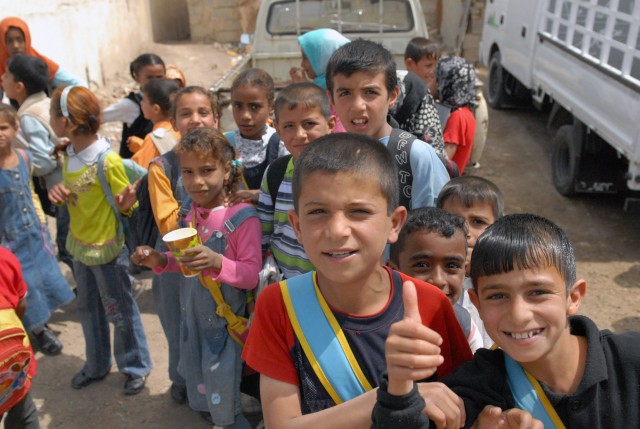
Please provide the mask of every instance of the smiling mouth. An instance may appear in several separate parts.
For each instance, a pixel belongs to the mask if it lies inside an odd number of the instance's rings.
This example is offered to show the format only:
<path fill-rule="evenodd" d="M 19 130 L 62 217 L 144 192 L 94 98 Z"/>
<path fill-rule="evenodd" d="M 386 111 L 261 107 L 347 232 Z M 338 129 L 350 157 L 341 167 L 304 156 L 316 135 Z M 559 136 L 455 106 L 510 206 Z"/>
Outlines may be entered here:
<path fill-rule="evenodd" d="M 356 253 L 356 251 L 342 251 L 338 252 L 323 252 L 327 255 L 336 258 L 343 258 L 351 255 Z"/>
<path fill-rule="evenodd" d="M 516 340 L 523 340 L 531 338 L 538 335 L 543 332 L 544 329 L 537 329 L 526 332 L 518 333 L 503 332 L 507 335 Z"/>
<path fill-rule="evenodd" d="M 354 119 L 350 122 L 355 125 L 365 125 L 368 121 L 365 119 Z"/>

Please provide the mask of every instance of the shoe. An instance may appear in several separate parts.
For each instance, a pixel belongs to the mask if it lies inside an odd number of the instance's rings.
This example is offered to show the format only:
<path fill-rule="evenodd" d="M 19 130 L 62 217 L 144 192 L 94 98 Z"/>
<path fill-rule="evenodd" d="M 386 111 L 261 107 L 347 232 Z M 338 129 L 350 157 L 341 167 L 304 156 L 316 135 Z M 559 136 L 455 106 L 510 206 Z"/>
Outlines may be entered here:
<path fill-rule="evenodd" d="M 187 401 L 187 390 L 185 385 L 179 385 L 172 383 L 170 390 L 171 397 L 175 403 L 180 404 L 185 404 Z"/>
<path fill-rule="evenodd" d="M 45 326 L 41 332 L 37 334 L 33 334 L 33 336 L 37 341 L 39 350 L 46 355 L 51 356 L 55 356 L 60 354 L 62 350 L 63 345 L 53 332 L 49 328 Z"/>
<path fill-rule="evenodd" d="M 94 382 L 100 381 L 106 377 L 110 373 L 107 371 L 104 375 L 97 377 L 90 377 L 85 374 L 84 369 L 78 373 L 74 375 L 71 381 L 71 387 L 75 389 L 81 389 L 85 387 Z"/>
<path fill-rule="evenodd" d="M 125 395 L 134 395 L 140 393 L 144 387 L 146 382 L 146 376 L 134 377 L 128 374 L 124 387 L 124 391 Z"/>
<path fill-rule="evenodd" d="M 211 426 L 214 425 L 211 415 L 208 411 L 200 411 L 199 414 L 202 419 L 208 424 Z"/>

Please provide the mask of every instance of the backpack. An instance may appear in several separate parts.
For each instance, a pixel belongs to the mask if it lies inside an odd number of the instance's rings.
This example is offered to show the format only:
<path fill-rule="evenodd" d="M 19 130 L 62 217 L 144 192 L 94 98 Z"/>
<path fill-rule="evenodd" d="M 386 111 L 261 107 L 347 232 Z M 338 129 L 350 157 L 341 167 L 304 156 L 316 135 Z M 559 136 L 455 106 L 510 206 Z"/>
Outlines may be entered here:
<path fill-rule="evenodd" d="M 133 248 L 144 245 L 155 247 L 157 241 L 159 236 L 159 231 L 155 219 L 150 199 L 148 179 L 148 173 L 141 180 L 136 190 L 138 202 L 138 207 L 129 219 L 129 223 L 131 231 L 131 244 Z M 151 162 L 164 170 L 170 181 L 172 192 L 176 189 L 179 176 L 178 172 L 179 168 L 177 156 L 173 150 L 172 150 L 159 157 L 154 158 Z"/>
<path fill-rule="evenodd" d="M 278 158 L 281 139 L 277 133 L 273 133 L 268 142 L 264 161 L 256 166 L 248 168 L 245 167 L 243 175 L 249 189 L 259 189 L 264 172 L 269 165 Z M 224 135 L 234 148 L 236 150 L 235 131 L 227 131 Z"/>
<path fill-rule="evenodd" d="M 21 401 L 28 392 L 31 385 L 31 379 L 36 365 L 28 336 L 18 316 L 6 299 L 0 294 L 0 416 Z"/>
<path fill-rule="evenodd" d="M 400 195 L 399 204 L 411 210 L 411 201 L 413 177 L 410 161 L 410 155 L 412 144 L 417 138 L 412 134 L 398 128 L 393 128 L 391 132 L 387 146 L 397 164 L 400 183 Z M 459 170 L 455 162 L 438 155 L 438 157 L 445 167 L 448 173 L 450 178 L 459 177 Z"/>
<path fill-rule="evenodd" d="M 286 155 L 277 159 L 270 164 L 266 173 L 267 177 L 267 184 L 272 203 L 272 208 L 276 207 L 275 206 L 276 200 L 279 188 L 284 178 L 288 164 L 292 157 L 292 155 Z"/>
<path fill-rule="evenodd" d="M 123 236 L 130 250 L 132 249 L 133 242 L 129 219 L 121 214 L 115 202 L 115 197 L 112 192 L 104 172 L 104 160 L 111 149 L 105 149 L 99 156 L 97 162 L 97 173 L 100 185 L 105 196 L 115 215 L 118 225 L 117 237 L 119 241 Z M 148 171 L 130 159 L 122 159 L 123 165 L 130 183 L 134 183 L 139 179 L 146 177 Z"/>

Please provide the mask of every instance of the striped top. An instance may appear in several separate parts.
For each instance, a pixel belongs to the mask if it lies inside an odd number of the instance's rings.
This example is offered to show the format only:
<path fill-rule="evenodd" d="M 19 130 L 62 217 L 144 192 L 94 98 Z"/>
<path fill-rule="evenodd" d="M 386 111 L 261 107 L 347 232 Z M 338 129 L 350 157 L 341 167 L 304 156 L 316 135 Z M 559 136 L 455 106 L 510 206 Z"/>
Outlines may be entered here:
<path fill-rule="evenodd" d="M 314 267 L 308 259 L 303 247 L 298 241 L 288 219 L 288 211 L 294 209 L 292 189 L 292 182 L 294 166 L 292 157 L 287 166 L 284 177 L 278 189 L 275 206 L 270 195 L 267 181 L 268 173 L 268 168 L 263 177 L 260 189 L 257 211 L 261 223 L 263 236 L 262 241 L 262 251 L 272 253 L 285 279 L 314 270 Z"/>

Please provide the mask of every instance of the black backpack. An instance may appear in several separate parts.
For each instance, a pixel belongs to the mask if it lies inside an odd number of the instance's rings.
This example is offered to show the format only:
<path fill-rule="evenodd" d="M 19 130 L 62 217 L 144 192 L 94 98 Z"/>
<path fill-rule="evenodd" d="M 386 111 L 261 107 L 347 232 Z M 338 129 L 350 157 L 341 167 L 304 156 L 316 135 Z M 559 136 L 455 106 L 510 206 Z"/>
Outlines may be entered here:
<path fill-rule="evenodd" d="M 278 158 L 269 165 L 267 172 L 267 182 L 269 193 L 271 197 L 272 204 L 272 208 L 275 207 L 276 200 L 279 187 L 283 180 L 285 175 L 288 164 L 292 157 L 291 155 L 285 155 L 279 158 Z"/>
<path fill-rule="evenodd" d="M 159 231 L 156 224 L 150 200 L 148 185 L 148 173 L 141 180 L 136 192 L 139 205 L 129 219 L 130 234 L 131 240 L 129 244 L 130 249 L 135 249 L 135 247 L 145 245 L 155 247 L 157 241 L 159 236 Z M 155 158 L 150 162 L 162 167 L 171 183 L 171 189 L 175 192 L 178 180 L 180 176 L 177 154 L 172 150 L 159 157 Z"/>

